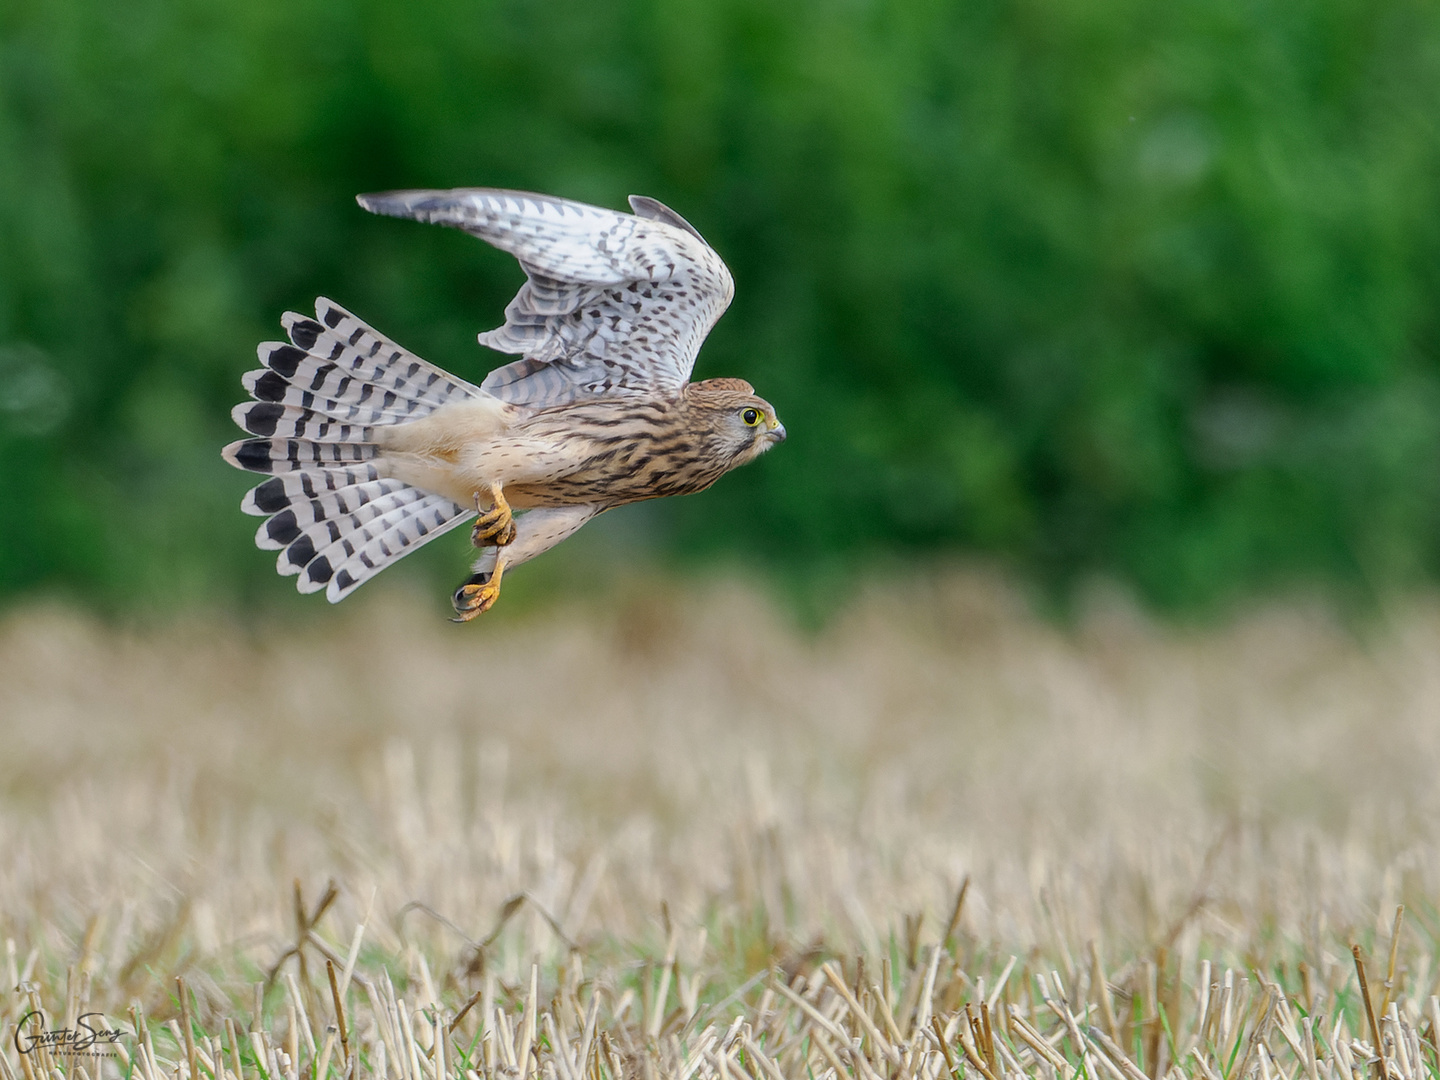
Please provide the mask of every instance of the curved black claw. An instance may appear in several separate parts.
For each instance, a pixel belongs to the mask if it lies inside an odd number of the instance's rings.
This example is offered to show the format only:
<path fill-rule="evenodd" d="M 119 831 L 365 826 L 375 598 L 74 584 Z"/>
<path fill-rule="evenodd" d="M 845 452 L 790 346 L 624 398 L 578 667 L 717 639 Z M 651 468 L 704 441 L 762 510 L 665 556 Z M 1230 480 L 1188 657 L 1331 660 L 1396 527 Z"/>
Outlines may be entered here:
<path fill-rule="evenodd" d="M 468 622 L 491 607 L 498 597 L 499 587 L 492 572 L 478 572 L 465 579 L 452 595 L 452 606 L 458 616 L 450 621 L 458 623 Z"/>

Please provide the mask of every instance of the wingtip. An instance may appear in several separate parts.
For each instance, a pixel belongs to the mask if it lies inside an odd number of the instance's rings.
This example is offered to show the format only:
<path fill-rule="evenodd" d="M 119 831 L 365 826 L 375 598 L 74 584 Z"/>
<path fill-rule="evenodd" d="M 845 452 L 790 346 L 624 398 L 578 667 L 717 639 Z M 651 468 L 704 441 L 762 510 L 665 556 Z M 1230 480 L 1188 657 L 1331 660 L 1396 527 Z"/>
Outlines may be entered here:
<path fill-rule="evenodd" d="M 436 192 L 424 190 L 395 190 L 357 194 L 356 199 L 359 206 L 373 214 L 396 217 L 416 217 L 417 204 L 423 200 L 435 196 Z"/>
<path fill-rule="evenodd" d="M 653 197 L 632 194 L 627 199 L 634 215 L 645 219 L 656 220 L 684 230 L 705 244 L 704 238 L 694 226 L 672 209 Z"/>
<path fill-rule="evenodd" d="M 408 189 L 360 194 L 356 196 L 357 203 L 364 209 L 374 214 L 438 224 L 461 226 L 460 220 L 450 220 L 450 216 L 469 193 L 468 189 L 456 189 L 452 191 L 424 189 Z"/>
<path fill-rule="evenodd" d="M 387 202 L 393 200 L 396 192 L 377 192 L 373 193 L 362 193 L 355 196 L 356 201 L 359 206 L 369 212 L 379 214 L 387 213 L 385 207 Z"/>

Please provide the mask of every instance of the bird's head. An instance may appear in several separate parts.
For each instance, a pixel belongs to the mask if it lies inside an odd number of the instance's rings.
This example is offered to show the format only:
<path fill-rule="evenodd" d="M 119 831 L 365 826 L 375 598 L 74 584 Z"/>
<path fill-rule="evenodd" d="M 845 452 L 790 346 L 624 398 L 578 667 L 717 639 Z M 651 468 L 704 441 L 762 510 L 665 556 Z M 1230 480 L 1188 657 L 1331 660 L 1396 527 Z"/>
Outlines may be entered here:
<path fill-rule="evenodd" d="M 744 380 L 735 378 L 715 378 L 689 384 L 686 389 L 687 403 L 711 438 L 713 451 L 733 468 L 747 463 L 786 438 L 786 430 L 779 421 L 772 405 L 755 394 L 752 386 Z"/>

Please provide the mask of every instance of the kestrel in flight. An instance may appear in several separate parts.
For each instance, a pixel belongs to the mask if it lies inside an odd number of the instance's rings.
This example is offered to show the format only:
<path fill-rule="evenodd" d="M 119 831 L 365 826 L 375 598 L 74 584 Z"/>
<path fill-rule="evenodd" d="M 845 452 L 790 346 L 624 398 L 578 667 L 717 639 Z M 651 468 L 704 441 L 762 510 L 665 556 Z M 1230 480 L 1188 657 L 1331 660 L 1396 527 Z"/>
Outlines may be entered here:
<path fill-rule="evenodd" d="M 413 355 L 327 299 L 317 300 L 315 319 L 289 312 L 281 320 L 291 341 L 259 345 L 261 369 L 244 375 L 243 384 L 254 400 L 233 409 L 234 421 L 253 436 L 225 446 L 223 457 L 235 467 L 272 476 L 247 493 L 242 510 L 266 518 L 255 536 L 259 548 L 279 550 L 278 573 L 297 576 L 300 593 L 320 591 L 336 603 L 392 562 L 473 517 L 472 543 L 482 552 L 452 600 L 459 621 L 468 621 L 495 604 L 505 572 L 553 547 L 608 508 L 645 499 L 697 492 L 786 438 L 773 408 L 742 379 L 688 381 L 701 343 L 733 297 L 733 279 L 720 257 L 684 219 L 654 199 L 632 195 L 629 214 L 531 193 L 476 188 L 360 195 L 357 202 L 371 212 L 456 227 L 516 256 L 529 278 L 508 306 L 504 326 L 478 336 L 482 345 L 519 356 L 474 386 Z"/>

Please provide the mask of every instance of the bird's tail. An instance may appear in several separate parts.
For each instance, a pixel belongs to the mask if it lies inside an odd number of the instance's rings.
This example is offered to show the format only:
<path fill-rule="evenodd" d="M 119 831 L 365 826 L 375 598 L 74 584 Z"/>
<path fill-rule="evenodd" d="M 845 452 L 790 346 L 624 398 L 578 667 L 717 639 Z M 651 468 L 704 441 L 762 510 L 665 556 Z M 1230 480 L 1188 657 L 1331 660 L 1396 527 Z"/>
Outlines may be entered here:
<path fill-rule="evenodd" d="M 257 547 L 280 551 L 276 568 L 281 575 L 299 575 L 298 588 L 303 594 L 323 589 L 334 604 L 387 565 L 475 515 L 476 511 L 393 478 L 376 442 L 375 429 L 419 419 L 447 403 L 483 395 L 480 390 L 409 353 L 333 303 L 321 297 L 316 303 L 316 319 L 288 312 L 282 321 L 291 341 L 258 346 L 263 368 L 246 374 L 242 382 L 254 401 L 236 406 L 231 416 L 252 436 L 224 447 L 223 458 L 240 469 L 273 475 L 246 495 L 241 510 L 267 519 L 256 533 Z"/>

